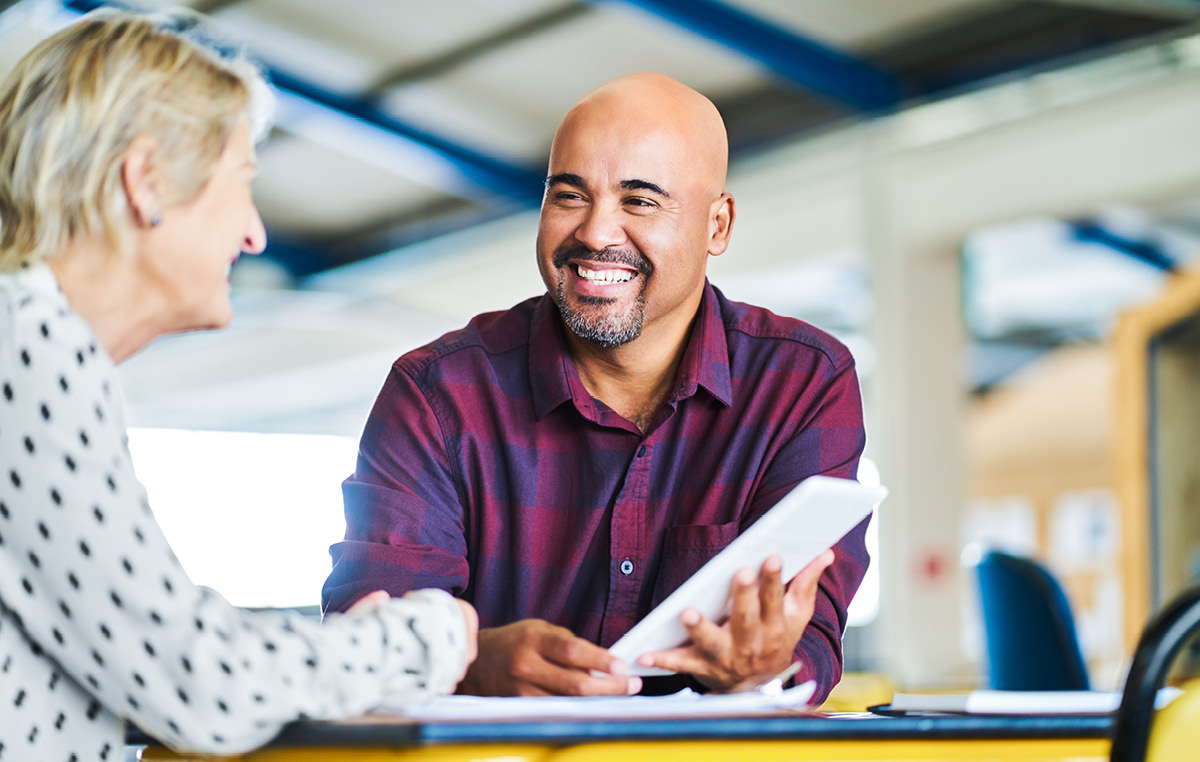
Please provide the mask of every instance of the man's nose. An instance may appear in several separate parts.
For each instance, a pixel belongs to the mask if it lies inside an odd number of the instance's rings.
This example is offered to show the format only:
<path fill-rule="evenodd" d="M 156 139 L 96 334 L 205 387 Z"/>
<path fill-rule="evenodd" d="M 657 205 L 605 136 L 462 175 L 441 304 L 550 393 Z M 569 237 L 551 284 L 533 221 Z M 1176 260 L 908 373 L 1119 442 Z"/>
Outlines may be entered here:
<path fill-rule="evenodd" d="M 600 204 L 594 204 L 587 211 L 584 218 L 575 231 L 575 238 L 582 244 L 592 251 L 599 251 L 607 248 L 624 244 L 628 240 L 622 224 L 619 211 Z"/>

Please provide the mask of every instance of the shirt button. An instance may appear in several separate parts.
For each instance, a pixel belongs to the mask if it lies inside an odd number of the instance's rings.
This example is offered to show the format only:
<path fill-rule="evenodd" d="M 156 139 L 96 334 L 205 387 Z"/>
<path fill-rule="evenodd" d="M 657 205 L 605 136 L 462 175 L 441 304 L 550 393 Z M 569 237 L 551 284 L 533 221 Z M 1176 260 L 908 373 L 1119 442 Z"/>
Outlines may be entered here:
<path fill-rule="evenodd" d="M 645 455 L 647 449 L 645 445 L 642 445 L 639 449 L 637 453 L 637 457 L 640 458 Z"/>
<path fill-rule="evenodd" d="M 629 559 L 625 559 L 620 565 L 620 569 L 623 574 L 628 575 L 632 573 L 633 569 L 633 563 Z"/>

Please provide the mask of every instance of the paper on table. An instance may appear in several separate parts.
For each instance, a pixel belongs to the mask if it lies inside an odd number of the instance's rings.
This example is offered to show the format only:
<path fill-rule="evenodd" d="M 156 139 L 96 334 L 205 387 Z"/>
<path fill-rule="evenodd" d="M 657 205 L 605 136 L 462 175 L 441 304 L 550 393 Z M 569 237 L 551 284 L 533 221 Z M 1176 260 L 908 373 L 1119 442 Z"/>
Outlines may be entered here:
<path fill-rule="evenodd" d="M 472 720 L 477 721 L 558 718 L 566 719 L 688 717 L 772 714 L 779 711 L 806 711 L 815 690 L 815 682 L 808 682 L 772 695 L 760 692 L 711 695 L 702 695 L 688 689 L 666 696 L 602 697 L 527 697 L 505 698 L 462 696 L 447 696 L 438 698 L 429 703 L 383 708 L 376 711 L 397 713 L 413 719 L 432 720 Z"/>
<path fill-rule="evenodd" d="M 1121 693 L 1104 691 L 1022 691 L 978 690 L 969 693 L 934 695 L 896 693 L 888 707 L 891 711 L 1018 715 L 1073 714 L 1102 714 L 1116 711 L 1121 702 Z M 1162 708 L 1181 693 L 1177 688 L 1162 688 L 1156 697 L 1156 707 Z"/>

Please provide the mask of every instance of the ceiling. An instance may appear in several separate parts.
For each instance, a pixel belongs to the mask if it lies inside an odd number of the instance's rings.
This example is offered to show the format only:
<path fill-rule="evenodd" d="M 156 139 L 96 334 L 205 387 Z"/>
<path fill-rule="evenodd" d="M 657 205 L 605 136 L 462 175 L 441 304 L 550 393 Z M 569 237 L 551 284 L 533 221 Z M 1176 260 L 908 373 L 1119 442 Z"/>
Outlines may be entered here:
<path fill-rule="evenodd" d="M 788 151 L 875 117 L 944 108 L 1048 71 L 1062 72 L 1083 63 L 1170 49 L 1169 41 L 1200 39 L 1200 0 L 607 0 L 599 3 L 570 0 L 193 0 L 189 6 L 207 15 L 203 34 L 226 45 L 243 47 L 264 66 L 280 97 L 277 125 L 260 148 L 255 194 L 270 236 L 266 255 L 240 258 L 233 272 L 236 321 L 226 332 L 168 337 L 122 365 L 122 379 L 134 426 L 356 434 L 394 357 L 487 310 L 504 308 L 543 289 L 530 255 L 514 265 L 514 250 L 531 250 L 550 141 L 561 114 L 586 90 L 625 73 L 657 69 L 711 96 L 725 117 L 731 140 L 731 184 L 736 180 L 746 223 L 739 234 L 745 246 L 752 213 L 788 215 L 747 182 Z M 1062 340 L 1097 337 L 1117 309 L 1158 288 L 1163 276 L 1155 255 L 1181 263 L 1200 247 L 1200 200 L 1187 198 L 1162 209 L 1100 208 L 1092 220 L 1025 220 L 978 232 L 964 243 L 966 319 L 974 338 L 972 386 L 985 389 Z M 872 348 L 863 335 L 872 310 L 870 275 L 863 252 L 832 250 L 824 257 L 747 267 L 726 256 L 714 263 L 720 285 L 730 296 L 810 320 L 850 343 L 864 375 L 870 372 Z M 78 0 L 0 0 L 0 75 L 41 38 L 98 3 Z M 180 4 L 152 0 L 136 7 L 158 9 Z"/>
<path fill-rule="evenodd" d="M 674 76 L 713 98 L 727 120 L 733 163 L 797 136 L 975 88 L 1007 75 L 1073 62 L 1156 36 L 1194 32 L 1200 9 L 1197 0 L 699 0 L 455 0 L 451 2 L 393 0 L 193 0 L 187 5 L 209 17 L 204 34 L 225 44 L 244 48 L 265 67 L 280 96 L 277 126 L 261 148 L 256 196 L 271 240 L 265 256 L 276 283 L 293 286 L 312 275 L 537 206 L 552 133 L 563 112 L 586 90 L 628 72 L 653 69 Z M 0 2 L 0 73 L 25 49 L 82 10 L 109 4 L 88 0 Z M 156 10 L 181 4 L 146 0 L 119 5 Z"/>

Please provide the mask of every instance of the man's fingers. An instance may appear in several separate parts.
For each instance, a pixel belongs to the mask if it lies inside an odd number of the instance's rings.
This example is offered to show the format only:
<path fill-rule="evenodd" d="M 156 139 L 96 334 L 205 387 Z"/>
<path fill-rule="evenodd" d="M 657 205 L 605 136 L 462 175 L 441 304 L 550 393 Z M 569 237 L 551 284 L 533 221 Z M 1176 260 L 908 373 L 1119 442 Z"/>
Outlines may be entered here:
<path fill-rule="evenodd" d="M 693 645 L 689 645 L 667 650 L 649 653 L 639 658 L 639 663 L 647 667 L 651 666 L 700 677 L 712 675 L 714 664 L 707 655 L 701 654 Z"/>
<path fill-rule="evenodd" d="M 782 632 L 784 626 L 784 614 L 783 609 L 784 587 L 782 576 L 782 559 L 777 555 L 771 555 L 762 565 L 759 576 L 759 594 L 761 622 L 765 632 L 770 633 Z"/>
<path fill-rule="evenodd" d="M 809 585 L 814 591 L 820 577 L 824 572 L 835 560 L 835 555 L 833 549 L 827 549 L 797 574 L 797 579 L 803 579 L 805 584 Z"/>
<path fill-rule="evenodd" d="M 743 568 L 736 573 L 731 584 L 731 608 L 728 623 L 733 640 L 738 643 L 746 643 L 756 638 L 761 628 L 761 616 L 758 579 L 751 570 Z"/>
<path fill-rule="evenodd" d="M 597 671 L 609 674 L 623 674 L 623 664 L 608 651 L 586 640 L 575 636 L 564 629 L 545 634 L 540 651 L 545 658 L 561 666 L 586 671 Z"/>
<path fill-rule="evenodd" d="M 467 635 L 467 657 L 463 672 L 478 655 L 478 633 L 479 627 L 478 614 L 472 605 L 460 599 L 454 599 L 464 619 Z"/>
<path fill-rule="evenodd" d="M 728 659 L 732 644 L 731 632 L 728 623 L 720 627 L 706 618 L 693 608 L 687 608 L 678 618 L 688 632 L 688 643 L 684 646 L 643 654 L 637 661 L 643 666 L 660 668 L 697 677 L 713 677 Z"/>
<path fill-rule="evenodd" d="M 662 668 L 677 672 L 699 675 L 708 675 L 712 673 L 715 665 L 722 662 L 728 655 L 731 640 L 728 626 L 718 626 L 698 613 L 695 609 L 688 608 L 681 614 L 680 621 L 688 632 L 688 644 L 680 647 L 647 653 L 638 658 L 638 663 L 643 666 Z"/>
<path fill-rule="evenodd" d="M 834 560 L 833 550 L 827 550 L 793 577 L 785 587 L 781 578 L 782 562 L 778 556 L 768 557 L 756 575 L 752 570 L 742 569 L 735 575 L 731 589 L 731 612 L 727 622 L 719 627 L 691 608 L 679 617 L 691 640 L 686 646 L 646 654 L 639 658 L 639 664 L 691 674 L 716 690 L 748 690 L 784 669 L 790 661 L 796 642 L 813 613 L 819 578 Z"/>
<path fill-rule="evenodd" d="M 557 628 L 544 634 L 540 649 L 541 656 L 546 660 L 547 666 L 540 683 L 543 688 L 559 695 L 624 695 L 638 692 L 641 687 L 641 679 L 635 676 L 628 676 L 626 665 L 606 650 L 561 628 Z"/>
<path fill-rule="evenodd" d="M 641 679 L 635 676 L 595 674 L 563 667 L 547 662 L 545 671 L 539 677 L 537 684 L 552 695 L 573 696 L 618 695 L 628 695 L 639 692 L 641 686 Z"/>
<path fill-rule="evenodd" d="M 730 632 L 702 616 L 693 609 L 688 609 L 681 615 L 680 620 L 688 632 L 689 648 L 714 660 L 721 658 L 727 653 L 730 647 Z"/>
<path fill-rule="evenodd" d="M 834 554 L 832 550 L 828 549 L 800 571 L 788 584 L 785 595 L 791 605 L 803 613 L 806 621 L 810 617 L 815 606 L 815 597 L 820 577 L 823 573 L 832 563 L 834 559 Z"/>
<path fill-rule="evenodd" d="M 584 695 L 620 695 L 641 690 L 640 678 L 623 675 L 592 675 L 593 669 L 600 672 L 621 671 L 622 664 L 603 649 L 576 637 L 566 629 L 541 620 L 529 619 L 494 628 L 480 629 L 478 656 L 459 687 L 459 693 L 487 696 Z"/>

